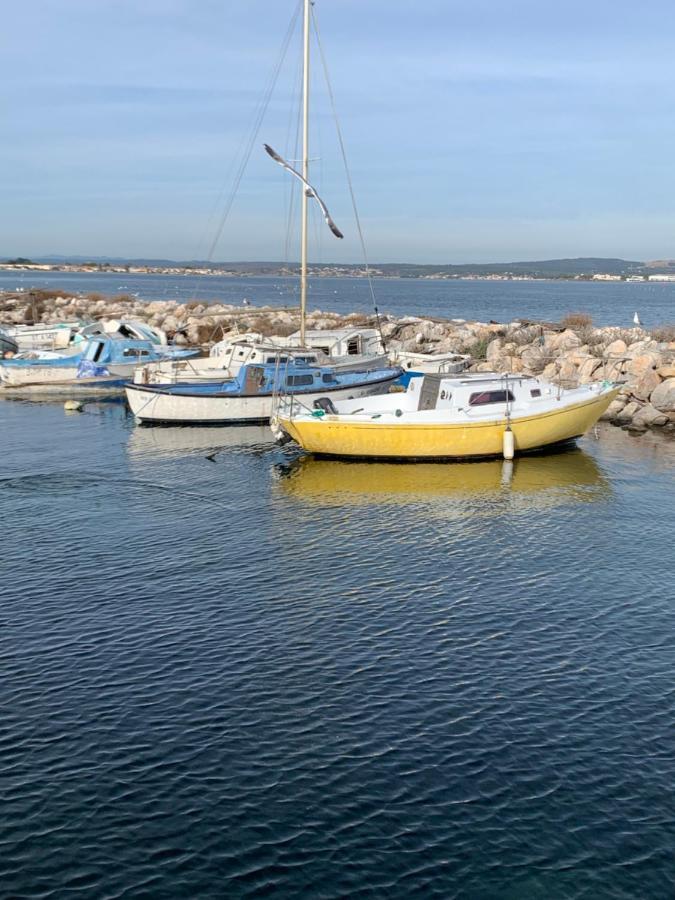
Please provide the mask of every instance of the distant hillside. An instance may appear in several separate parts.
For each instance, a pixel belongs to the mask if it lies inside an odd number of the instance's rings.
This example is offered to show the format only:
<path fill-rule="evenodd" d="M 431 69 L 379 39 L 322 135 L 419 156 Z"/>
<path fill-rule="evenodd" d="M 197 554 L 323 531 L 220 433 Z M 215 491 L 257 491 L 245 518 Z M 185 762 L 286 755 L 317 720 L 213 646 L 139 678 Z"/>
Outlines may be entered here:
<path fill-rule="evenodd" d="M 665 259 L 661 260 L 657 260 L 647 261 L 643 266 L 651 271 L 657 270 L 661 272 L 671 272 L 675 267 L 675 260 L 671 259 Z"/>
<path fill-rule="evenodd" d="M 376 266 L 384 271 L 395 270 L 400 274 L 415 276 L 436 272 L 455 276 L 472 275 L 504 274 L 558 277 L 562 276 L 589 275 L 598 273 L 621 274 L 642 270 L 644 262 L 610 258 L 572 258 L 535 261 L 477 264 L 450 264 L 441 266 L 385 264 Z"/>
<path fill-rule="evenodd" d="M 675 263 L 669 260 L 646 263 L 639 261 L 608 258 L 582 257 L 532 261 L 519 261 L 500 263 L 441 264 L 377 263 L 371 266 L 377 273 L 393 277 L 418 277 L 433 276 L 448 277 L 506 275 L 556 278 L 573 277 L 603 273 L 620 275 L 641 272 L 647 267 L 654 269 L 666 269 Z M 203 260 L 188 260 L 150 259 L 146 258 L 126 259 L 113 257 L 48 256 L 40 258 L 40 262 L 58 264 L 91 262 L 98 264 L 162 267 L 198 267 L 221 268 L 229 271 L 249 274 L 274 275 L 290 268 L 297 269 L 298 263 L 284 263 L 277 261 L 249 261 L 211 262 Z M 312 267 L 324 270 L 333 269 L 337 272 L 354 272 L 363 268 L 363 263 L 323 263 Z"/>

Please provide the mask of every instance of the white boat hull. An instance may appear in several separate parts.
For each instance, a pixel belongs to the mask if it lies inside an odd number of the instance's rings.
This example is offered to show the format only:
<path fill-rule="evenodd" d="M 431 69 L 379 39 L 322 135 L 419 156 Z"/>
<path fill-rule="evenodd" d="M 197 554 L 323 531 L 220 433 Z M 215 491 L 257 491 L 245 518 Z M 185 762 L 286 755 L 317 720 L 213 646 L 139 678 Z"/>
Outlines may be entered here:
<path fill-rule="evenodd" d="M 65 392 L 75 392 L 80 393 L 86 390 L 104 391 L 122 394 L 125 382 L 132 376 L 137 363 L 106 364 L 105 367 L 109 374 L 78 378 L 78 366 L 42 366 L 38 365 L 24 366 L 0 366 L 0 381 L 3 392 L 48 393 L 61 394 Z"/>
<path fill-rule="evenodd" d="M 126 389 L 127 399 L 132 412 L 139 422 L 159 424 L 220 425 L 243 423 L 264 423 L 270 421 L 276 399 L 271 395 L 227 396 L 203 396 L 184 394 L 174 394 L 148 389 L 141 385 L 127 384 Z M 339 400 L 368 396 L 386 392 L 388 388 L 398 377 L 398 373 L 391 377 L 362 386 L 348 386 L 311 392 L 299 392 L 293 395 L 295 401 L 311 409 L 315 400 L 324 397 Z"/>

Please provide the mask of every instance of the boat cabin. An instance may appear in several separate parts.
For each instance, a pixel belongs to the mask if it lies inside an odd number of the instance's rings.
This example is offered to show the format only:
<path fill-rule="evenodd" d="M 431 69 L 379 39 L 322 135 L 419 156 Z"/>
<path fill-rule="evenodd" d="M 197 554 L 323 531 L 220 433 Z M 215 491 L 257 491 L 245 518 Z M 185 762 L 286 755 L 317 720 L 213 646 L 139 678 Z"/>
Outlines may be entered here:
<path fill-rule="evenodd" d="M 318 365 L 320 361 L 318 354 L 300 348 L 280 347 L 273 343 L 242 338 L 238 340 L 220 342 L 213 347 L 210 355 L 219 359 L 219 368 L 227 369 L 234 375 L 241 366 L 250 364 L 263 365 L 277 364 L 284 365 L 291 363 L 299 365 Z"/>
<path fill-rule="evenodd" d="M 141 340 L 96 336 L 87 341 L 82 356 L 82 360 L 95 363 L 125 363 L 141 362 L 162 357 L 161 348 L 149 340 Z"/>
<path fill-rule="evenodd" d="M 365 385 L 377 385 L 389 383 L 400 373 L 400 369 L 385 368 L 362 371 L 340 371 L 331 366 L 313 366 L 295 363 L 291 359 L 288 365 L 268 364 L 248 364 L 241 367 L 235 376 L 217 380 L 202 380 L 191 382 L 179 382 L 155 385 L 150 389 L 175 395 L 206 396 L 212 395 L 245 397 L 258 396 L 269 396 L 275 393 L 286 395 L 309 394 L 321 394 L 352 387 L 360 389 Z"/>
<path fill-rule="evenodd" d="M 332 367 L 319 367 L 291 360 L 289 365 L 280 366 L 276 364 L 250 365 L 243 366 L 234 382 L 244 394 L 262 394 L 277 391 L 288 393 L 316 392 L 330 389 L 349 382 L 350 377 L 354 380 L 352 373 L 345 373 L 338 376 Z M 361 374 L 361 380 L 365 377 Z"/>
<path fill-rule="evenodd" d="M 412 378 L 407 389 L 408 408 L 419 411 L 430 410 L 452 410 L 478 416 L 485 414 L 503 413 L 506 408 L 523 408 L 540 399 L 551 400 L 560 393 L 556 387 L 535 377 L 513 375 L 505 376 L 494 373 L 486 373 L 482 375 L 473 375 L 463 378 L 432 374 Z"/>
<path fill-rule="evenodd" d="M 305 332 L 305 346 L 320 351 L 330 358 L 353 356 L 377 356 L 384 353 L 380 332 L 374 328 L 341 328 L 324 330 L 310 330 Z M 295 332 L 285 339 L 289 346 L 300 344 L 300 332 Z"/>

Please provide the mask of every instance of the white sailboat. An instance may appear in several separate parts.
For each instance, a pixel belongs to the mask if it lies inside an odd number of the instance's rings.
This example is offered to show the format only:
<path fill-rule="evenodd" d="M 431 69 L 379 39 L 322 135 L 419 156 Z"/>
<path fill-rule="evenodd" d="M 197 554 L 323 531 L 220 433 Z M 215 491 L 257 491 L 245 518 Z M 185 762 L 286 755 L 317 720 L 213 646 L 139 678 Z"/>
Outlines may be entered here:
<path fill-rule="evenodd" d="M 308 275 L 308 205 L 310 198 L 316 201 L 331 232 L 339 239 L 343 236 L 332 219 L 326 205 L 309 180 L 309 96 L 311 0 L 303 0 L 302 168 L 300 173 L 266 143 L 265 150 L 271 158 L 302 183 L 301 210 L 300 323 L 298 348 L 302 354 L 300 360 L 288 347 L 267 352 L 264 343 L 260 349 L 264 359 L 236 367 L 236 371 L 221 371 L 217 380 L 203 377 L 212 365 L 195 365 L 185 380 L 175 381 L 166 367 L 154 384 L 155 373 L 139 373 L 126 388 L 127 400 L 138 422 L 149 424 L 158 423 L 223 425 L 237 422 L 261 422 L 271 418 L 276 395 L 281 391 L 291 393 L 306 405 L 328 394 L 334 400 L 359 398 L 385 392 L 402 375 L 402 369 L 377 360 L 377 365 L 363 363 L 361 371 L 350 362 L 344 366 L 316 367 L 322 360 L 309 358 L 306 346 L 307 337 L 306 318 Z"/>

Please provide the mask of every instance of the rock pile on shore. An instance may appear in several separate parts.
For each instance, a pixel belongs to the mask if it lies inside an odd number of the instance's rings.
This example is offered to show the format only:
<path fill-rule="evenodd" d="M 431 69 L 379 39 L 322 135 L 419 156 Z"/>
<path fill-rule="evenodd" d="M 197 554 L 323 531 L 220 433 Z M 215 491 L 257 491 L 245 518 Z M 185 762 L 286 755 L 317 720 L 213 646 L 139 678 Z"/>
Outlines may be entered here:
<path fill-rule="evenodd" d="M 473 361 L 469 371 L 491 371 L 539 375 L 564 386 L 607 380 L 623 383 L 619 397 L 612 403 L 604 418 L 638 433 L 654 426 L 675 433 L 675 325 L 649 330 L 641 328 L 593 327 L 588 315 L 569 316 L 562 324 L 519 322 L 505 324 L 390 316 L 381 316 L 382 333 L 389 351 L 450 352 L 470 354 Z M 105 298 L 97 295 L 72 297 L 43 292 L 37 295 L 20 294 L 0 296 L 0 323 L 22 323 L 37 320 L 47 323 L 86 317 L 97 319 L 136 318 L 163 329 L 179 344 L 208 346 L 214 342 L 239 333 L 256 332 L 266 335 L 288 335 L 299 329 L 298 310 L 269 307 L 239 307 L 218 303 L 178 303 L 174 301 L 142 301 L 132 297 Z M 312 311 L 307 318 L 308 329 L 376 326 L 375 317 L 358 314 L 342 316 L 335 313 Z"/>

